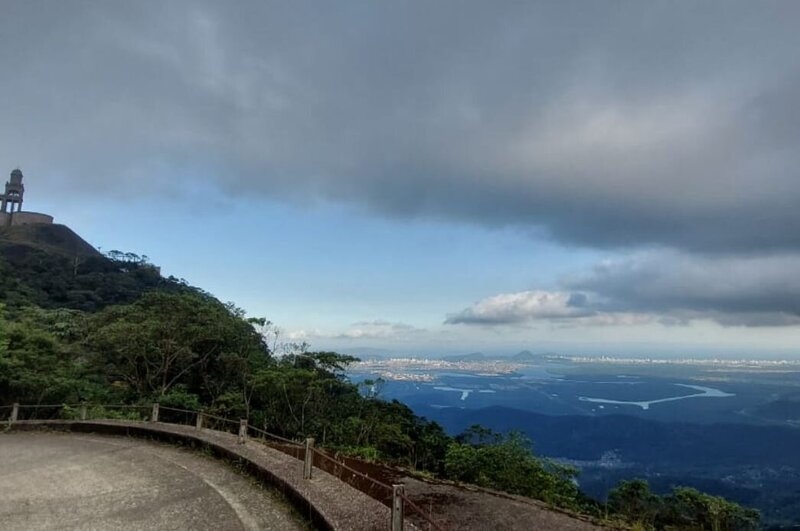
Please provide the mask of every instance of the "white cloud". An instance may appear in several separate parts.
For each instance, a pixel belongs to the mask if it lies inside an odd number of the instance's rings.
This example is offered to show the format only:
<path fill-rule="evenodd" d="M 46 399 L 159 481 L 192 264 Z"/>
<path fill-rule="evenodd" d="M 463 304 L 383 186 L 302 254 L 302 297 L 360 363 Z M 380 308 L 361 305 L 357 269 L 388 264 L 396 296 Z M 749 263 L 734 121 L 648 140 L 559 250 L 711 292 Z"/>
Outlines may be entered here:
<path fill-rule="evenodd" d="M 367 339 L 377 339 L 404 340 L 425 332 L 424 330 L 405 323 L 397 322 L 391 322 L 383 320 L 374 320 L 372 321 L 363 321 L 354 323 L 345 331 L 336 336 L 337 339 L 352 339 L 356 340 Z"/>
<path fill-rule="evenodd" d="M 479 301 L 467 309 L 447 317 L 446 324 L 510 324 L 521 323 L 532 320 L 587 317 L 595 313 L 585 307 L 586 301 L 582 295 L 563 292 L 533 291 L 499 294 Z"/>

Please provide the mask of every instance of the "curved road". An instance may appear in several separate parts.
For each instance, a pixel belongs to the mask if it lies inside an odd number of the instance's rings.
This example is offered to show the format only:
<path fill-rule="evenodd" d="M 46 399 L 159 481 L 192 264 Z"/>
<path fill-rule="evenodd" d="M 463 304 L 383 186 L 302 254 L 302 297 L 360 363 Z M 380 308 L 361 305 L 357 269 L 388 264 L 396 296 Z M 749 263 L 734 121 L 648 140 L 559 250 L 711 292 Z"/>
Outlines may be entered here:
<path fill-rule="evenodd" d="M 223 463 L 191 451 L 135 439 L 94 435 L 36 432 L 0 433 L 0 529 L 17 530 L 101 530 L 112 529 L 135 530 L 301 530 L 307 528 L 284 502 Z"/>

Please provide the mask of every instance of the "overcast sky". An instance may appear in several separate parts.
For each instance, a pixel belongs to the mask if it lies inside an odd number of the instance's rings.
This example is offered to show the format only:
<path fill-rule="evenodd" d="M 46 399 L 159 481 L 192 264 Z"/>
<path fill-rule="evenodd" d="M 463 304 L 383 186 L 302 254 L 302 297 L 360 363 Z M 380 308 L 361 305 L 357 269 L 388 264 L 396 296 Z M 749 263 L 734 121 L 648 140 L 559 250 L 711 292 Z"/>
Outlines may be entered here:
<path fill-rule="evenodd" d="M 282 326 L 285 339 L 307 340 L 316 348 L 378 348 L 407 353 L 551 351 L 595 354 L 800 355 L 800 32 L 800 2 L 609 2 L 355 2 L 1 0 L 0 23 L 0 167 L 24 169 L 28 209 L 50 213 L 98 247 L 144 253 L 165 270 Z"/>

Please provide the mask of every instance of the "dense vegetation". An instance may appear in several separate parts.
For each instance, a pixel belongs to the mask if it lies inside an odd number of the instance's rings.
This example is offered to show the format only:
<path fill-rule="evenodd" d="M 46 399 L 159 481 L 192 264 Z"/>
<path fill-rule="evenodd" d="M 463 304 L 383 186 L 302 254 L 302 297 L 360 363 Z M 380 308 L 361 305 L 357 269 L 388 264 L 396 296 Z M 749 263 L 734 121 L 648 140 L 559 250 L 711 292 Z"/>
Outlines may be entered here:
<path fill-rule="evenodd" d="M 800 516 L 800 429 L 785 424 L 725 423 L 700 423 L 654 420 L 630 414 L 592 415 L 556 415 L 501 406 L 473 409 L 433 409 L 419 402 L 425 398 L 402 398 L 418 414 L 436 419 L 448 433 L 458 433 L 477 423 L 498 431 L 505 431 L 508 426 L 519 427 L 535 444 L 536 452 L 545 455 L 557 455 L 584 462 L 579 479 L 581 489 L 591 497 L 604 500 L 615 483 L 633 477 L 647 478 L 654 493 L 667 494 L 677 485 L 687 485 L 762 511 L 762 524 L 771 529 L 796 529 Z M 748 382 L 736 387 L 727 387 L 741 396 L 753 389 Z M 789 373 L 775 378 L 797 379 L 796 375 Z M 697 406 L 703 408 L 703 400 Z"/>
<path fill-rule="evenodd" d="M 439 425 L 417 416 L 404 404 L 379 398 L 379 382 L 350 383 L 345 376 L 345 369 L 354 358 L 331 352 L 310 352 L 306 345 L 280 344 L 278 330 L 264 318 L 247 318 L 243 311 L 179 280 L 164 277 L 143 257 L 122 253 L 74 255 L 17 243 L 4 246 L 0 239 L 0 374 L 0 406 L 16 402 L 31 404 L 92 402 L 136 404 L 152 401 L 187 409 L 203 409 L 220 417 L 249 418 L 252 423 L 289 438 L 315 437 L 322 445 L 348 454 L 388 462 L 443 477 L 541 499 L 556 505 L 601 516 L 616 515 L 645 528 L 708 529 L 749 529 L 758 521 L 757 513 L 690 489 L 676 490 L 669 498 L 654 497 L 641 482 L 621 483 L 606 507 L 583 496 L 575 484 L 576 471 L 533 456 L 530 442 L 517 433 L 502 435 L 477 426 L 452 439 Z"/>
<path fill-rule="evenodd" d="M 676 487 L 667 496 L 659 496 L 651 492 L 648 483 L 639 479 L 622 482 L 610 492 L 608 502 L 609 510 L 642 528 L 649 529 L 696 529 L 716 531 L 730 529 L 749 529 L 757 527 L 759 519 L 758 511 L 744 508 L 723 498 L 709 495 L 688 487 Z"/>

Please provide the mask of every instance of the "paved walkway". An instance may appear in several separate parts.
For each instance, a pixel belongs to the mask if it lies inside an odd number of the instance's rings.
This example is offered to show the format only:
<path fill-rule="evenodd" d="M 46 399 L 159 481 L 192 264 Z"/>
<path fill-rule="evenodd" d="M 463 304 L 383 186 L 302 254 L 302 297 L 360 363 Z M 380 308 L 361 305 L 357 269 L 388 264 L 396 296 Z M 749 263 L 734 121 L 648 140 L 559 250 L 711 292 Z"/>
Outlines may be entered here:
<path fill-rule="evenodd" d="M 299 530 L 305 528 L 286 503 L 223 463 L 191 451 L 136 439 L 88 434 L 36 432 L 13 432 L 0 435 L 0 529 L 17 530 L 222 530 Z"/>

